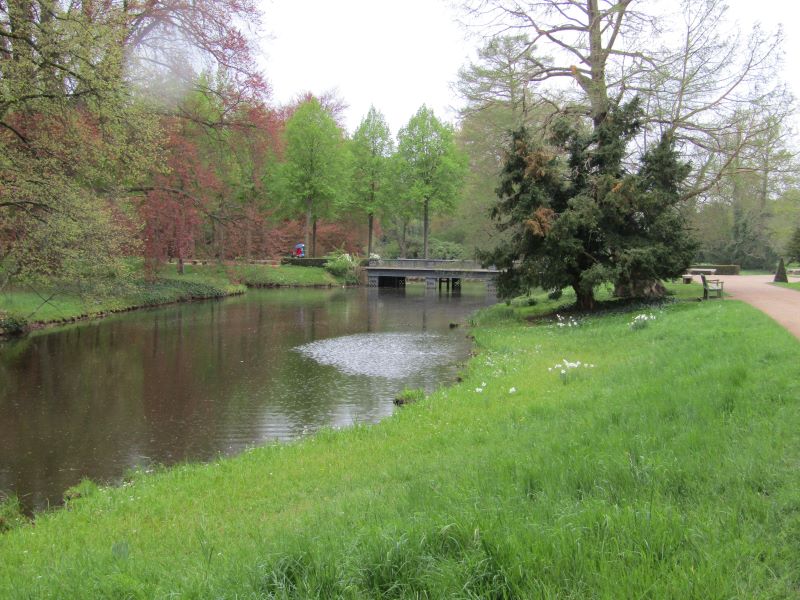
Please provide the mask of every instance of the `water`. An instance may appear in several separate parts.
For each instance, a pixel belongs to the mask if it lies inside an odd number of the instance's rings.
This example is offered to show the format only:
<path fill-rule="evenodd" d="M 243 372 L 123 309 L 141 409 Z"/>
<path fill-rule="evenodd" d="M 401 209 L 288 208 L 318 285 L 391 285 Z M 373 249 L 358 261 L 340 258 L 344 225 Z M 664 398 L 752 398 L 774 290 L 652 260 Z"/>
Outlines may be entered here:
<path fill-rule="evenodd" d="M 140 311 L 38 333 L 20 340 L 0 342 L 0 491 L 17 493 L 26 507 L 35 509 L 60 504 L 64 490 L 86 477 L 105 483 L 117 482 L 130 468 L 215 458 L 275 440 L 291 440 L 328 426 L 341 427 L 360 422 L 376 422 L 393 412 L 393 398 L 405 387 L 423 387 L 429 391 L 453 381 L 470 348 L 463 328 L 450 328 L 450 322 L 462 322 L 488 299 L 481 284 L 456 297 L 440 296 L 411 286 L 406 290 L 253 290 L 244 296 Z"/>

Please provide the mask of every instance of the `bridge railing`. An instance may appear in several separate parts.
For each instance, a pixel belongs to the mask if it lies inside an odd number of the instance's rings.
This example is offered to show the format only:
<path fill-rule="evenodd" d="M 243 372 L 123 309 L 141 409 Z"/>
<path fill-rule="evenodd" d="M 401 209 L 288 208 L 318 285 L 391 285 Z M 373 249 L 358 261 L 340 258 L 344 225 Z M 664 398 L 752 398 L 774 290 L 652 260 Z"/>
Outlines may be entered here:
<path fill-rule="evenodd" d="M 369 264 L 370 267 L 404 268 L 415 269 L 468 270 L 477 270 L 485 268 L 478 261 L 464 260 L 424 259 L 402 259 L 370 259 Z M 494 266 L 490 266 L 488 270 L 496 270 Z"/>

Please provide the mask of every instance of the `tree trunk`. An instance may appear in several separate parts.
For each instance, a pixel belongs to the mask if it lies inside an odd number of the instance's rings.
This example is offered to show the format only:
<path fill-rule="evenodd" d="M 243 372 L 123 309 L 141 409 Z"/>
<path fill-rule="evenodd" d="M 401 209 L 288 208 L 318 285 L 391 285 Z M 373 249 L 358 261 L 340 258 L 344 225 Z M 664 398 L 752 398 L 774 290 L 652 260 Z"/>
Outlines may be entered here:
<path fill-rule="evenodd" d="M 219 237 L 219 245 L 218 260 L 221 264 L 225 259 L 225 229 L 223 225 L 219 229 L 220 234 Z"/>
<path fill-rule="evenodd" d="M 407 221 L 403 220 L 402 231 L 399 241 L 399 247 L 401 257 L 403 258 L 407 257 L 406 238 L 407 225 Z"/>
<path fill-rule="evenodd" d="M 317 220 L 318 219 L 314 218 L 312 228 L 312 238 L 311 257 L 315 259 L 317 254 L 316 249 L 317 225 Z"/>
<path fill-rule="evenodd" d="M 614 296 L 621 298 L 660 298 L 665 296 L 667 290 L 660 280 L 653 279 L 648 280 L 636 280 L 632 282 L 623 284 L 619 283 L 615 284 Z"/>
<path fill-rule="evenodd" d="M 312 216 L 312 200 L 309 196 L 306 201 L 306 213 L 305 236 L 305 247 L 307 250 L 311 248 L 311 238 Z"/>
<path fill-rule="evenodd" d="M 428 260 L 428 240 L 429 218 L 429 200 L 426 198 L 423 205 L 424 206 L 423 225 L 423 258 Z"/>
<path fill-rule="evenodd" d="M 248 219 L 245 222 L 245 258 L 248 263 L 251 261 L 252 253 L 251 246 L 252 248 L 252 221 Z"/>
<path fill-rule="evenodd" d="M 368 247 L 367 256 L 368 258 L 372 255 L 373 251 L 373 221 L 374 217 L 373 213 L 369 213 L 368 218 Z"/>
<path fill-rule="evenodd" d="M 182 256 L 178 256 L 177 267 L 177 273 L 182 276 L 185 272 L 184 265 L 184 260 Z"/>
<path fill-rule="evenodd" d="M 595 300 L 593 294 L 593 290 L 584 291 L 579 285 L 572 285 L 576 295 L 576 304 L 579 310 L 586 311 L 592 311 L 595 307 Z"/>

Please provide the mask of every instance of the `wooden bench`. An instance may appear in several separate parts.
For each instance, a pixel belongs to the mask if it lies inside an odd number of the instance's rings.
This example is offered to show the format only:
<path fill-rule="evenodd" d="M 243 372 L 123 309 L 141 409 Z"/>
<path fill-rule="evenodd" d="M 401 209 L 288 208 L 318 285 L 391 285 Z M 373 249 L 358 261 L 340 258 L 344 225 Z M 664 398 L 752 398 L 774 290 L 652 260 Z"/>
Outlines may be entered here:
<path fill-rule="evenodd" d="M 710 294 L 715 294 L 717 298 L 723 299 L 723 292 L 724 282 L 718 279 L 707 279 L 705 274 L 701 274 L 701 278 L 703 285 L 703 299 L 709 299 Z"/>

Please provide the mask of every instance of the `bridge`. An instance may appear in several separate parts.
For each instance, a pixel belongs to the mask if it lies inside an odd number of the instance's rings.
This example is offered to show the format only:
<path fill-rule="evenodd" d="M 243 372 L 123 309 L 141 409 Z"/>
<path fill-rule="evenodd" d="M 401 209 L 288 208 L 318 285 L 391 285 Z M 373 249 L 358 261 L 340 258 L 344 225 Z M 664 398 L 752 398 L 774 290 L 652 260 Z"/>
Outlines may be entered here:
<path fill-rule="evenodd" d="M 401 259 L 385 260 L 371 259 L 366 267 L 368 287 L 405 287 L 407 278 L 424 279 L 428 290 L 441 289 L 444 284 L 447 290 L 456 292 L 461 289 L 461 282 L 466 279 L 486 281 L 487 292 L 496 293 L 496 281 L 499 271 L 493 267 L 486 269 L 475 261 L 427 259 Z"/>

